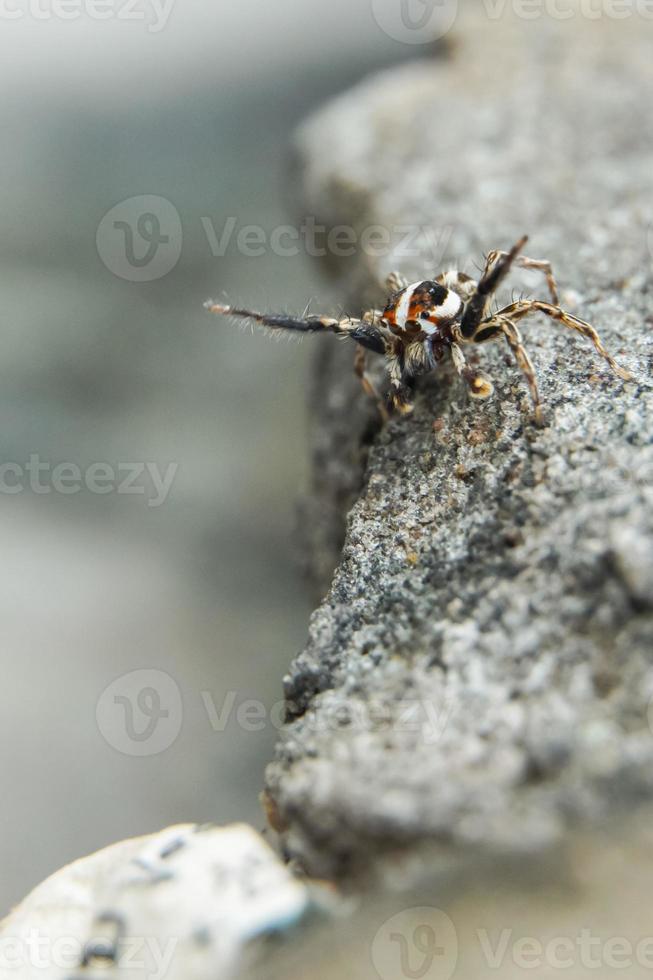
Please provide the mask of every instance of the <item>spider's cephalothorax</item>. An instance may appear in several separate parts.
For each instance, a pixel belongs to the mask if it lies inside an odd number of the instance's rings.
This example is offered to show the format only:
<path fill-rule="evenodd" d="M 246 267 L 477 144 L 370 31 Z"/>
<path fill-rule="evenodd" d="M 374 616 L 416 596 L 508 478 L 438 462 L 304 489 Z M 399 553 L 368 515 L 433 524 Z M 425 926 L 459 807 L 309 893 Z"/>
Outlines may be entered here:
<path fill-rule="evenodd" d="M 542 419 L 541 405 L 533 366 L 523 345 L 517 322 L 532 313 L 539 312 L 588 338 L 613 371 L 626 381 L 631 377 L 606 350 L 594 328 L 584 321 L 563 310 L 558 304 L 557 287 L 548 261 L 528 259 L 520 253 L 527 240 L 525 235 L 509 252 L 491 251 L 487 257 L 483 273 L 478 281 L 459 271 L 446 272 L 434 279 L 409 284 L 400 274 L 392 273 L 385 282 L 390 295 L 384 310 L 370 310 L 357 319 L 347 317 L 339 319 L 313 315 L 297 319 L 281 315 L 262 314 L 209 301 L 206 305 L 210 312 L 252 319 L 269 328 L 303 332 L 329 331 L 348 337 L 357 343 L 355 369 L 366 392 L 376 400 L 384 418 L 391 408 L 403 412 L 411 411 L 412 383 L 416 377 L 434 369 L 447 352 L 473 398 L 486 399 L 493 393 L 493 385 L 484 373 L 467 365 L 463 350 L 464 345 L 481 343 L 504 337 L 528 383 L 538 424 Z M 489 308 L 492 297 L 513 263 L 544 272 L 552 301 L 520 299 L 491 313 Z M 382 402 L 366 373 L 365 359 L 367 350 L 386 356 L 390 386 L 388 397 Z"/>
<path fill-rule="evenodd" d="M 433 342 L 446 335 L 447 331 L 455 321 L 461 318 L 463 302 L 461 296 L 456 292 L 435 281 L 423 281 L 408 285 L 393 295 L 384 310 L 382 315 L 392 333 L 406 340 L 426 340 L 433 337 Z"/>

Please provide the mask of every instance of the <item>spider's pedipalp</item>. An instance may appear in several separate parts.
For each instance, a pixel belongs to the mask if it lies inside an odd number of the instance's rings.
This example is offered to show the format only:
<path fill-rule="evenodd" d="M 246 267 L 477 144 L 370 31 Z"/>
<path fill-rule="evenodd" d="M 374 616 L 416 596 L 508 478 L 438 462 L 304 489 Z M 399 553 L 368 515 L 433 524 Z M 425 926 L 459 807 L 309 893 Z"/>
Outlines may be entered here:
<path fill-rule="evenodd" d="M 483 372 L 472 368 L 468 366 L 461 348 L 457 343 L 452 343 L 451 348 L 452 359 L 456 370 L 465 383 L 471 397 L 478 400 L 485 400 L 493 394 L 494 386 L 488 376 Z"/>
<path fill-rule="evenodd" d="M 406 368 L 403 354 L 395 352 L 389 356 L 387 367 L 390 383 L 390 390 L 388 394 L 388 403 L 391 409 L 402 414 L 408 414 L 413 411 L 411 383 L 412 379 Z"/>

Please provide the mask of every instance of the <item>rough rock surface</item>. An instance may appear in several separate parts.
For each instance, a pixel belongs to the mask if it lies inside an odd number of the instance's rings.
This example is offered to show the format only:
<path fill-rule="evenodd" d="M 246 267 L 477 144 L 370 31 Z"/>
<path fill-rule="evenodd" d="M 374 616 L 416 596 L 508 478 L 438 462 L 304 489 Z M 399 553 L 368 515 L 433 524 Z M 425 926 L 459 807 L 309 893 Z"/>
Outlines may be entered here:
<path fill-rule="evenodd" d="M 538 374 L 548 425 L 534 428 L 525 386 L 504 349 L 494 344 L 478 349 L 479 360 L 496 383 L 493 401 L 471 404 L 448 370 L 421 382 L 413 416 L 393 421 L 360 453 L 369 414 L 351 379 L 351 353 L 342 345 L 320 365 L 320 390 L 331 392 L 317 424 L 319 533 L 322 570 L 329 564 L 344 503 L 361 484 L 361 496 L 347 517 L 345 546 L 330 591 L 311 619 L 309 642 L 285 678 L 290 717 L 267 775 L 267 793 L 289 852 L 314 873 L 346 874 L 357 861 L 398 846 L 427 840 L 534 854 L 579 820 L 596 821 L 653 794 L 653 739 L 649 714 L 653 683 L 653 450 L 651 442 L 652 263 L 653 83 L 647 25 L 631 20 L 505 21 L 488 44 L 488 21 L 481 6 L 469 13 L 447 63 L 418 63 L 373 78 L 308 121 L 299 136 L 308 209 L 328 224 L 422 228 L 418 253 L 349 260 L 366 286 L 398 265 L 412 281 L 454 263 L 472 274 L 485 252 L 530 233 L 528 254 L 553 260 L 564 305 L 594 324 L 613 353 L 638 379 L 626 385 L 609 372 L 585 340 L 535 317 L 523 331 Z M 545 298 L 544 283 L 533 273 L 520 273 L 511 283 Z"/>

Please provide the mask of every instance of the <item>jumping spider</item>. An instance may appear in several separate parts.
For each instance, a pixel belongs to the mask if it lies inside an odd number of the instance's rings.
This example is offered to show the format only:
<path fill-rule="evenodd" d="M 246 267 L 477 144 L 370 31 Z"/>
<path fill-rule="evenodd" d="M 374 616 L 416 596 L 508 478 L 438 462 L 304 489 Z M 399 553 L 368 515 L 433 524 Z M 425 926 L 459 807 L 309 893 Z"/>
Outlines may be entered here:
<path fill-rule="evenodd" d="M 533 403 L 536 424 L 542 424 L 542 410 L 534 369 L 516 324 L 531 313 L 542 313 L 587 337 L 616 374 L 624 380 L 631 380 L 631 375 L 616 362 L 606 349 L 592 326 L 560 308 L 556 284 L 549 261 L 530 259 L 520 254 L 528 239 L 524 235 L 509 252 L 495 250 L 488 254 L 480 280 L 476 281 L 460 271 L 448 271 L 434 279 L 410 284 L 399 273 L 391 273 L 385 282 L 390 295 L 384 310 L 370 310 L 357 319 L 346 317 L 339 319 L 314 315 L 297 319 L 282 315 L 263 314 L 209 301 L 204 305 L 212 313 L 251 319 L 269 328 L 301 332 L 330 331 L 356 341 L 355 370 L 366 393 L 376 401 L 384 419 L 392 409 L 404 413 L 412 411 L 411 398 L 414 378 L 434 369 L 448 351 L 472 398 L 487 399 L 493 392 L 492 381 L 482 372 L 467 365 L 463 351 L 463 345 L 482 343 L 504 337 L 527 381 Z M 488 310 L 492 297 L 513 263 L 527 269 L 539 270 L 545 275 L 552 302 L 524 299 L 513 302 L 493 313 Z M 368 350 L 385 356 L 390 380 L 389 394 L 384 404 L 366 372 L 366 354 Z"/>

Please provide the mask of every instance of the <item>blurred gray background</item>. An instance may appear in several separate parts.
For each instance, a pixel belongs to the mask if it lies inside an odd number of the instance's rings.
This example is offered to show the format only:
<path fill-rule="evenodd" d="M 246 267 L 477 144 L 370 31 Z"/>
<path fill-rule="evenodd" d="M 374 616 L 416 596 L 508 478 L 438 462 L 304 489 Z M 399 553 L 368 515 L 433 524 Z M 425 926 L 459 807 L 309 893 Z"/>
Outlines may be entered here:
<path fill-rule="evenodd" d="M 254 698 L 269 709 L 279 700 L 284 667 L 304 639 L 310 600 L 294 556 L 295 507 L 306 473 L 306 382 L 311 343 L 274 343 L 205 314 L 201 303 L 212 294 L 270 309 L 335 308 L 339 296 L 306 255 L 246 257 L 232 244 L 223 258 L 212 255 L 202 217 L 220 231 L 228 217 L 269 230 L 295 217 L 288 147 L 293 127 L 310 109 L 372 70 L 418 52 L 382 33 L 368 3 L 348 0 L 175 0 L 161 29 L 154 31 L 149 0 L 139 0 L 133 20 L 116 16 L 125 3 L 115 0 L 108 19 L 62 19 L 47 2 L 37 8 L 19 0 L 21 15 L 0 24 L 0 69 L 3 90 L 1 160 L 0 458 L 7 487 L 35 454 L 49 468 L 66 461 L 84 470 L 93 463 L 179 465 L 171 491 L 161 507 L 149 507 L 146 495 L 119 493 L 0 492 L 2 679 L 0 690 L 2 809 L 0 845 L 0 916 L 35 884 L 64 863 L 111 842 L 180 821 L 246 820 L 264 826 L 257 797 L 276 736 L 272 723 L 211 722 L 207 701 L 217 710 Z M 97 254 L 96 232 L 107 210 L 139 194 L 165 197 L 180 215 L 183 243 L 176 268 L 151 282 L 135 282 L 112 273 Z M 165 720 L 174 744 L 147 756 L 147 741 L 124 742 L 129 700 L 134 730 L 142 733 L 166 706 L 166 688 L 156 702 L 156 670 L 169 675 L 180 697 Z M 154 680 L 139 703 L 142 675 L 123 677 L 142 669 Z"/>

